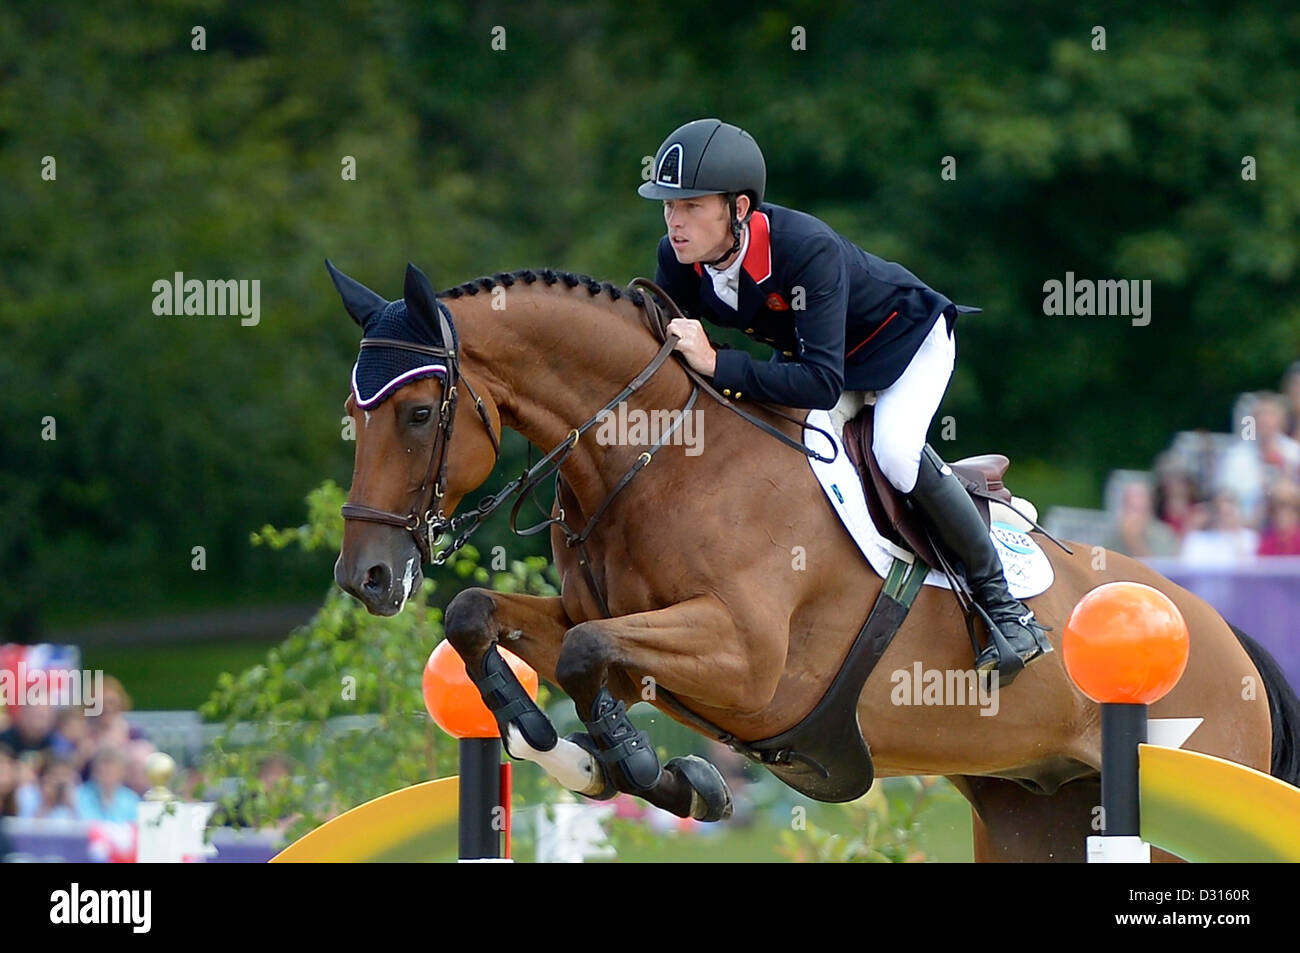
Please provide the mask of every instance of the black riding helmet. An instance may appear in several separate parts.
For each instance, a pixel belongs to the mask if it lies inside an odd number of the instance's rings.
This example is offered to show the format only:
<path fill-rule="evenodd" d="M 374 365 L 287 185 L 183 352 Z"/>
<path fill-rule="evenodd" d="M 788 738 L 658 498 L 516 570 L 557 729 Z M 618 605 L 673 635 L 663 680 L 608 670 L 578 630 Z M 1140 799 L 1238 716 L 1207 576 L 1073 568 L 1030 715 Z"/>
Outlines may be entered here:
<path fill-rule="evenodd" d="M 678 128 L 663 141 L 655 157 L 653 178 L 639 187 L 638 194 L 650 200 L 680 199 L 710 194 L 726 194 L 733 244 L 727 252 L 708 264 L 716 265 L 737 251 L 741 243 L 741 225 L 736 216 L 736 195 L 743 192 L 751 196 L 751 213 L 762 202 L 765 186 L 766 170 L 762 152 L 752 136 L 743 130 L 714 118 L 692 121 Z"/>

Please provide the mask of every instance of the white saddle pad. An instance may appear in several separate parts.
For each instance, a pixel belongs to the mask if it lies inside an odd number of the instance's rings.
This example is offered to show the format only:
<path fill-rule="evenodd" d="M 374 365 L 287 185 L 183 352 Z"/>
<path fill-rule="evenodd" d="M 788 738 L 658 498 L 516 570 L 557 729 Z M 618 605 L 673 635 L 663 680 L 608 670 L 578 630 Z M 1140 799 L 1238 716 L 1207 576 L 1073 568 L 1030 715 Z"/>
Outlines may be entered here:
<path fill-rule="evenodd" d="M 881 536 L 870 516 L 859 476 L 843 447 L 840 434 L 835 433 L 829 412 L 824 410 L 811 410 L 805 423 L 834 434 L 834 460 L 827 464 L 809 456 L 809 462 L 830 503 L 874 571 L 884 579 L 896 555 L 910 559 L 910 555 Z M 1014 526 L 994 519 L 990 534 L 1002 563 L 1011 594 L 1019 600 L 1046 592 L 1054 580 L 1054 570 L 1046 555 L 1034 539 Z M 832 450 L 823 434 L 806 426 L 803 432 L 805 446 L 825 456 L 832 456 Z M 949 589 L 947 578 L 940 571 L 930 570 L 924 584 Z"/>

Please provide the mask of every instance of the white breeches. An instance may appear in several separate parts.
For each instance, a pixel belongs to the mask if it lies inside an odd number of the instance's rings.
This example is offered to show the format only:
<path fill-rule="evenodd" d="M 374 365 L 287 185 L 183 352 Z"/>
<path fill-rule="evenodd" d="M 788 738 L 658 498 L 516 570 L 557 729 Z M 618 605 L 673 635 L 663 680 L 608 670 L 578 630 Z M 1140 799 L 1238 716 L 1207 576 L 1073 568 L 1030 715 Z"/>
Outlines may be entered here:
<path fill-rule="evenodd" d="M 949 336 L 947 320 L 941 315 L 898 380 L 889 387 L 875 393 L 873 451 L 884 475 L 900 492 L 909 493 L 915 486 L 922 452 L 930 425 L 948 385 L 955 361 L 955 339 Z M 831 413 L 836 434 L 842 433 L 843 426 L 859 412 L 871 396 L 871 392 L 845 391 Z"/>

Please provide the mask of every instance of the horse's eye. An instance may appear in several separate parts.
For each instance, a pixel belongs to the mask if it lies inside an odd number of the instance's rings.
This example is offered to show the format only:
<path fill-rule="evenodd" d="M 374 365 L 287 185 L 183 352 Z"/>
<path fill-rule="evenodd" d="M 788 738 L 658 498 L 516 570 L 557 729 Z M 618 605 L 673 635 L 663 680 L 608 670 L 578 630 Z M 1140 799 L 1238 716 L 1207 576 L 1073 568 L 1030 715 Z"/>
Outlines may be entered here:
<path fill-rule="evenodd" d="M 418 409 L 412 414 L 411 420 L 412 424 L 417 425 L 425 423 L 431 418 L 431 409 L 426 407 Z"/>

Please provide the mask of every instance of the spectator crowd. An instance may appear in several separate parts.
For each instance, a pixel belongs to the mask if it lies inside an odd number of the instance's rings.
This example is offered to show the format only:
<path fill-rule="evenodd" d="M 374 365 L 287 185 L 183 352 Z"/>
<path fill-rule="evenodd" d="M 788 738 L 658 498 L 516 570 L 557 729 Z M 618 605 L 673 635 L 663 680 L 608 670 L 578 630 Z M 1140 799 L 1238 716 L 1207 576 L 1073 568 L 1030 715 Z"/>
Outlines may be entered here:
<path fill-rule="evenodd" d="M 119 681 L 111 676 L 104 676 L 102 710 L 97 715 L 87 715 L 82 708 L 26 704 L 0 710 L 0 818 L 10 817 L 122 822 L 135 823 L 140 799 L 149 787 L 144 761 L 156 748 L 139 728 L 125 718 L 132 702 Z"/>
<path fill-rule="evenodd" d="M 1235 431 L 1226 437 L 1205 432 L 1183 435 L 1157 459 L 1152 481 L 1128 480 L 1118 488 L 1111 503 L 1112 517 L 1105 544 L 1108 548 L 1137 557 L 1178 557 L 1192 565 L 1226 565 L 1257 557 L 1300 556 L 1300 364 L 1299 360 L 1285 371 L 1279 392 L 1263 391 L 1241 395 L 1233 412 Z"/>

